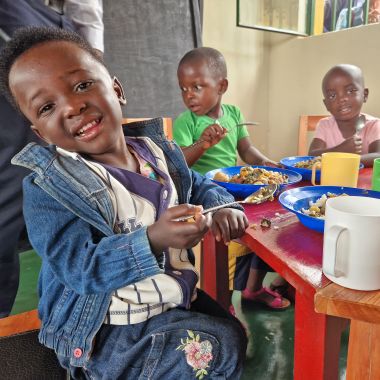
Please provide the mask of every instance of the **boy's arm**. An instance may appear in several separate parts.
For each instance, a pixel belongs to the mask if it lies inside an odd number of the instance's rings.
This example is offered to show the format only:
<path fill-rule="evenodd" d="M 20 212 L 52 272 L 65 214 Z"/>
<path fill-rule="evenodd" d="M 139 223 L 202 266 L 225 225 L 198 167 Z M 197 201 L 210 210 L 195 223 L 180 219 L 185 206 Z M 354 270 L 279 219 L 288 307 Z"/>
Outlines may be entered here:
<path fill-rule="evenodd" d="M 253 145 L 248 137 L 243 137 L 238 142 L 238 151 L 239 155 L 244 162 L 248 164 L 255 165 L 265 165 L 269 164 L 273 165 L 277 165 L 276 161 L 271 160 L 262 153 Z"/>
<path fill-rule="evenodd" d="M 356 134 L 351 137 L 347 139 L 342 143 L 336 146 L 330 148 L 326 148 L 326 142 L 318 138 L 313 139 L 309 149 L 309 156 L 319 156 L 324 153 L 329 152 L 341 152 L 361 154 L 362 148 L 362 141 L 361 137 Z"/>
<path fill-rule="evenodd" d="M 195 132 L 194 131 L 195 126 L 191 121 L 188 116 L 182 116 L 182 115 L 176 119 L 174 123 L 173 132 L 174 139 L 180 147 L 185 157 L 187 163 L 189 167 L 193 166 L 202 156 L 208 149 L 216 144 L 226 136 L 227 130 L 218 124 L 211 124 L 204 130 L 198 140 L 194 141 Z"/>
<path fill-rule="evenodd" d="M 180 146 L 181 149 L 183 153 L 188 166 L 190 167 L 194 165 L 202 156 L 207 150 L 209 146 L 206 142 L 202 141 L 198 141 L 188 146 Z"/>
<path fill-rule="evenodd" d="M 313 138 L 313 139 L 310 145 L 308 153 L 311 156 L 318 156 L 325 152 L 326 150 L 326 143 L 322 140 L 318 138 Z"/>
<path fill-rule="evenodd" d="M 369 167 L 373 166 L 373 162 L 375 159 L 380 157 L 380 140 L 378 140 L 371 143 L 368 148 L 369 152 L 366 154 L 361 155 L 361 162 L 365 167 Z"/>
<path fill-rule="evenodd" d="M 80 294 L 99 293 L 106 293 L 162 272 L 153 253 L 152 253 L 147 235 L 146 226 L 127 234 L 113 234 L 111 227 L 106 226 L 109 230 L 109 236 L 75 214 L 53 198 L 33 182 L 33 177 L 29 176 L 24 181 L 24 214 L 30 240 L 34 248 L 42 258 L 44 265 L 49 265 L 59 281 L 69 288 Z"/>

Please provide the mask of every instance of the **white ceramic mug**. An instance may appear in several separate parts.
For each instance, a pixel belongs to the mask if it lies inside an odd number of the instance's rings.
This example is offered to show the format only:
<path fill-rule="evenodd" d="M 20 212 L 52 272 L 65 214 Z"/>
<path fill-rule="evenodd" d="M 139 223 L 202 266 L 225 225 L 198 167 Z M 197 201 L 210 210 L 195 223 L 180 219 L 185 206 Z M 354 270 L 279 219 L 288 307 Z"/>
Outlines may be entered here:
<path fill-rule="evenodd" d="M 354 196 L 342 196 L 326 200 L 326 206 L 323 251 L 323 272 L 331 281 L 348 288 L 360 290 L 375 290 L 380 289 L 380 199 Z"/>

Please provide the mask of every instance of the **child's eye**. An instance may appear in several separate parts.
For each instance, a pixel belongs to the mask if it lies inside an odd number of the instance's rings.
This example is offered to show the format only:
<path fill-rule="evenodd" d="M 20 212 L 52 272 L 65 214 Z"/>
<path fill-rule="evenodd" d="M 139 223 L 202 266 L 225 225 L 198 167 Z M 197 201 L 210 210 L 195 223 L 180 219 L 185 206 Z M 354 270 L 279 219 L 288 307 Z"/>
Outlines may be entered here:
<path fill-rule="evenodd" d="M 92 86 L 93 82 L 91 81 L 80 82 L 76 87 L 75 90 L 82 91 L 86 90 L 87 89 Z"/>
<path fill-rule="evenodd" d="M 186 87 L 180 87 L 180 90 L 183 92 L 187 92 L 188 91 Z"/>
<path fill-rule="evenodd" d="M 328 95 L 328 100 L 335 100 L 336 96 L 336 94 L 334 93 Z"/>
<path fill-rule="evenodd" d="M 53 104 L 47 104 L 43 106 L 38 110 L 38 115 L 40 116 L 47 113 L 53 108 Z"/>
<path fill-rule="evenodd" d="M 356 88 L 349 88 L 347 91 L 348 94 L 353 94 L 358 91 Z"/>
<path fill-rule="evenodd" d="M 195 87 L 194 85 L 194 90 L 198 92 L 202 90 L 202 86 L 198 85 L 196 85 Z"/>

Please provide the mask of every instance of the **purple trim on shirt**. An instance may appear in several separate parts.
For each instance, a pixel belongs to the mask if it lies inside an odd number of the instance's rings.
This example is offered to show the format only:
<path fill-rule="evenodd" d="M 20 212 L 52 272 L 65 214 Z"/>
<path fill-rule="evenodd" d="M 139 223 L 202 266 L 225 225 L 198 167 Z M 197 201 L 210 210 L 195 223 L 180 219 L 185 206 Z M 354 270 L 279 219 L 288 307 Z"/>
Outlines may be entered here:
<path fill-rule="evenodd" d="M 132 172 L 126 169 L 119 168 L 105 164 L 100 164 L 129 191 L 146 199 L 153 204 L 156 210 L 156 220 L 168 207 L 172 192 L 170 184 L 169 176 L 157 167 L 157 157 L 154 156 L 143 140 L 127 138 L 126 142 L 134 151 L 138 155 L 151 164 L 152 167 L 155 171 L 164 181 L 164 184 L 137 173 Z"/>
<path fill-rule="evenodd" d="M 109 173 L 115 178 L 130 192 L 140 196 L 151 202 L 157 211 L 160 207 L 161 195 L 161 189 L 163 185 L 157 181 L 151 179 L 125 169 L 114 167 L 106 164 L 102 164 Z"/>
<path fill-rule="evenodd" d="M 161 203 L 157 213 L 158 218 L 168 207 L 171 198 L 173 189 L 170 185 L 170 176 L 158 168 L 157 160 L 158 162 L 159 158 L 154 155 L 151 151 L 143 139 L 134 138 L 126 137 L 126 143 L 141 157 L 146 161 L 150 163 L 152 167 L 156 172 L 164 181 L 163 187 L 161 189 Z"/>

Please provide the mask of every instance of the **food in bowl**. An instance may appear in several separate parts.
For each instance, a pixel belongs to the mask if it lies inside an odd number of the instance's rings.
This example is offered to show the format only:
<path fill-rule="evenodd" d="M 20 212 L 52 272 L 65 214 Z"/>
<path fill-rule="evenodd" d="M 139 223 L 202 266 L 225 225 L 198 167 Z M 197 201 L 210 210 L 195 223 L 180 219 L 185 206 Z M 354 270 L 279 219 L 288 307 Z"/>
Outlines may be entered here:
<path fill-rule="evenodd" d="M 244 184 L 264 185 L 271 184 L 281 184 L 288 183 L 288 176 L 282 173 L 264 169 L 265 168 L 254 168 L 250 166 L 242 166 L 239 173 L 230 177 L 222 172 L 218 172 L 214 175 L 213 179 L 216 181 L 233 183 Z"/>
<path fill-rule="evenodd" d="M 312 169 L 313 165 L 316 163 L 320 164 L 315 168 L 320 169 L 321 161 L 321 156 L 318 156 L 311 159 L 304 160 L 296 162 L 294 165 L 294 167 L 298 168 L 307 169 Z"/>
<path fill-rule="evenodd" d="M 340 194 L 337 194 L 329 192 L 325 193 L 327 194 L 324 194 L 314 202 L 313 201 L 309 201 L 309 208 L 305 209 L 306 208 L 302 208 L 301 211 L 302 213 L 311 217 L 319 218 L 320 219 L 324 219 L 325 215 L 326 201 L 330 198 L 332 198 L 342 196 L 347 196 L 349 195 L 344 193 Z"/>
<path fill-rule="evenodd" d="M 224 182 L 229 182 L 230 177 L 226 174 L 220 171 L 221 172 L 217 172 L 213 178 L 215 181 Z"/>

